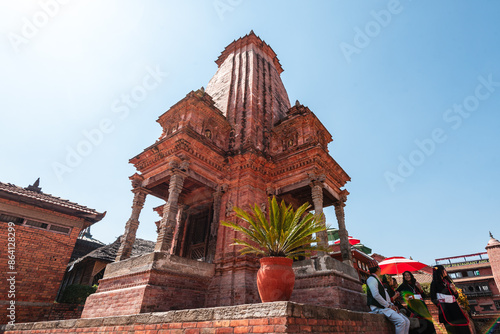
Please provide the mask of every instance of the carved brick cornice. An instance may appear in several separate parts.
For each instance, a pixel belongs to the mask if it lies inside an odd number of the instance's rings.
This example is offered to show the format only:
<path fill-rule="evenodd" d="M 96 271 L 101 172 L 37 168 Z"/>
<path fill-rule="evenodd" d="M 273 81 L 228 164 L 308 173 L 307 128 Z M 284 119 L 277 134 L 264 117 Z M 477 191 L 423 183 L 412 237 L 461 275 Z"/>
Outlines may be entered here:
<path fill-rule="evenodd" d="M 214 102 L 211 96 L 203 90 L 199 89 L 200 90 L 190 92 L 182 99 L 175 104 L 167 111 L 160 116 L 157 120 L 158 123 L 163 124 L 167 121 L 176 120 L 182 120 L 182 115 L 190 111 L 190 105 L 202 103 L 204 107 L 212 113 L 216 117 L 218 122 L 222 125 L 225 123 L 227 123 L 226 118 L 220 110 L 216 107 Z"/>
<path fill-rule="evenodd" d="M 264 157 L 259 154 L 249 153 L 230 157 L 229 160 L 227 172 L 235 171 L 239 170 L 250 169 L 259 173 L 262 175 L 268 175 L 273 168 L 274 164 Z"/>
<path fill-rule="evenodd" d="M 309 171 L 313 167 L 317 172 L 315 173 L 319 175 L 324 174 L 326 178 L 333 181 L 336 187 L 340 188 L 344 186 L 347 181 L 350 181 L 350 177 L 345 172 L 336 162 L 335 160 L 328 155 L 303 152 L 303 155 L 295 154 L 293 159 L 288 156 L 283 156 L 279 161 L 275 161 L 275 167 L 269 174 L 274 180 L 283 178 L 294 172 L 296 173 L 302 170 Z"/>
<path fill-rule="evenodd" d="M 287 117 L 274 125 L 271 134 L 271 152 L 276 155 L 293 150 L 302 150 L 310 147 L 319 145 L 328 153 L 328 143 L 332 141 L 332 136 L 310 109 L 301 105 L 296 105 L 288 110 Z"/>
<path fill-rule="evenodd" d="M 153 168 L 155 164 L 158 164 L 177 154 L 182 151 L 187 152 L 192 158 L 194 164 L 196 159 L 200 160 L 221 172 L 223 171 L 223 165 L 207 157 L 207 154 L 203 154 L 199 150 L 195 150 L 190 142 L 183 138 L 179 138 L 172 146 L 166 146 L 161 149 L 157 146 L 151 150 L 150 156 L 140 155 L 130 160 L 139 171 L 143 171 L 147 169 Z M 222 161 L 222 156 L 214 151 L 215 154 L 219 155 Z"/>

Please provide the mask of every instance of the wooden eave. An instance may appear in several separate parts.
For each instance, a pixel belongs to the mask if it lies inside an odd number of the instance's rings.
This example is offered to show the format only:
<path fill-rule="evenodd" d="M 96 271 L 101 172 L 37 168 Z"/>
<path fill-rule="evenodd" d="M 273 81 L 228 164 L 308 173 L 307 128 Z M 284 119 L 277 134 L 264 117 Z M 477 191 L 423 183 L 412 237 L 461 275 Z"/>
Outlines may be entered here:
<path fill-rule="evenodd" d="M 29 191 L 26 191 L 22 188 L 11 185 L 16 188 L 11 191 L 7 189 L 0 189 L 0 198 L 19 203 L 27 204 L 36 208 L 40 208 L 74 217 L 80 218 L 89 223 L 87 227 L 103 219 L 107 212 L 102 213 L 78 204 L 44 193 L 37 193 Z M 21 191 L 14 191 L 18 189 Z"/>

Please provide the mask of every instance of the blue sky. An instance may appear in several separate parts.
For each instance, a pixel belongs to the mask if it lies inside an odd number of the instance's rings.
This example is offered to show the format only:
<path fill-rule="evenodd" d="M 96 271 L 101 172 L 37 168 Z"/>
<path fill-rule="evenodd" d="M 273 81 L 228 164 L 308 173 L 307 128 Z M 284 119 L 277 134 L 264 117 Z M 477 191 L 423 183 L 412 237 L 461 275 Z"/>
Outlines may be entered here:
<path fill-rule="evenodd" d="M 133 202 L 129 177 L 136 171 L 127 161 L 153 143 L 162 133 L 155 119 L 190 92 L 206 85 L 217 69 L 214 61 L 229 43 L 253 30 L 274 49 L 284 69 L 282 78 L 292 104 L 298 99 L 318 116 L 333 136 L 329 152 L 353 179 L 346 187 L 350 193 L 346 208 L 346 223 L 349 233 L 380 254 L 387 256 L 404 256 L 432 264 L 435 258 L 482 252 L 489 239 L 488 230 L 500 238 L 499 152 L 500 134 L 499 3 L 494 1 L 275 1 L 224 0 L 208 1 L 15 1 L 0 0 L 0 61 L 1 65 L 0 96 L 1 123 L 0 142 L 0 181 L 26 186 L 40 177 L 43 191 L 109 213 L 91 229 L 95 237 L 109 244 L 123 232 Z M 141 216 L 138 237 L 156 240 L 154 221 L 160 219 L 151 209 L 163 202 L 149 197 Z M 336 227 L 334 211 L 326 208 L 328 223 Z"/>

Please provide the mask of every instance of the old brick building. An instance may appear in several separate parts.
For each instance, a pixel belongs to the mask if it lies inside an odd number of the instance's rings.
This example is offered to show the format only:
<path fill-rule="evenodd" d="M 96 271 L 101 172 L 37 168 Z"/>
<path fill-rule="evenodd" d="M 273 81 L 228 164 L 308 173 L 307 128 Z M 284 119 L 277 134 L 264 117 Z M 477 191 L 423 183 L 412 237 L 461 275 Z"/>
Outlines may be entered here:
<path fill-rule="evenodd" d="M 129 161 L 138 169 L 131 178 L 134 196 L 131 218 L 126 223 L 124 236 L 116 262 L 108 265 L 97 292 L 88 298 L 82 317 L 98 317 L 111 302 L 113 307 L 105 311 L 111 316 L 165 310 L 246 304 L 260 301 L 256 287 L 256 272 L 259 267 L 258 259 L 251 256 L 242 256 L 232 244 L 236 232 L 220 225 L 220 220 L 235 220 L 234 205 L 246 209 L 256 204 L 265 209 L 269 196 L 275 195 L 296 207 L 308 201 L 316 213 L 322 213 L 324 206 L 335 206 L 341 242 L 341 263 L 322 253 L 315 259 L 303 261 L 296 266 L 297 279 L 292 300 L 353 309 L 365 309 L 360 282 L 354 268 L 344 220 L 344 207 L 348 192 L 342 187 L 351 179 L 327 151 L 332 136 L 310 109 L 297 102 L 291 106 L 280 75 L 283 70 L 272 48 L 252 32 L 228 45 L 216 61 L 218 69 L 205 90 L 192 91 L 157 119 L 163 131 L 157 141 Z M 165 200 L 166 204 L 157 209 L 161 214 L 155 252 L 137 257 L 130 257 L 140 215 L 146 196 L 155 196 Z M 328 241 L 325 231 L 319 238 L 325 246 Z"/>
<path fill-rule="evenodd" d="M 4 248 L 0 254 L 0 269 L 2 273 L 2 284 L 0 284 L 0 323 L 6 323 L 12 320 L 16 322 L 44 320 L 48 318 L 54 303 L 67 264 L 73 251 L 78 236 L 81 230 L 102 219 L 104 214 L 83 206 L 42 192 L 38 180 L 33 184 L 25 189 L 11 184 L 0 183 L 0 239 Z M 15 314 L 15 319 L 6 316 Z M 12 313 L 12 301 L 14 301 L 14 309 Z M 11 279 L 5 284 L 7 278 Z"/>

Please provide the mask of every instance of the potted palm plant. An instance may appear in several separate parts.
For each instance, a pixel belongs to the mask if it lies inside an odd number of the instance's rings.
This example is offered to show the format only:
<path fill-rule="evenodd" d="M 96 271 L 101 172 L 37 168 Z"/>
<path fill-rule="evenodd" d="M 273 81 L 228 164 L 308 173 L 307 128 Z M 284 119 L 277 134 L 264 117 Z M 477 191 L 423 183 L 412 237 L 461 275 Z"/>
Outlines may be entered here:
<path fill-rule="evenodd" d="M 244 224 L 223 221 L 222 225 L 232 228 L 237 231 L 241 232 L 244 238 L 240 239 L 234 239 L 233 245 L 244 246 L 240 251 L 243 254 L 255 254 L 262 257 L 260 261 L 261 266 L 257 274 L 257 286 L 262 302 L 279 301 L 289 300 L 292 293 L 295 280 L 295 276 L 292 267 L 293 259 L 300 256 L 309 255 L 311 250 L 325 250 L 318 245 L 315 236 L 318 232 L 326 230 L 326 226 L 322 222 L 322 216 L 315 215 L 307 211 L 310 207 L 307 202 L 294 211 L 291 205 L 286 205 L 284 201 L 279 204 L 274 196 L 269 201 L 268 217 L 256 204 L 251 212 L 247 212 L 237 207 L 233 209 L 236 213 L 237 217 L 249 224 L 247 228 Z"/>

